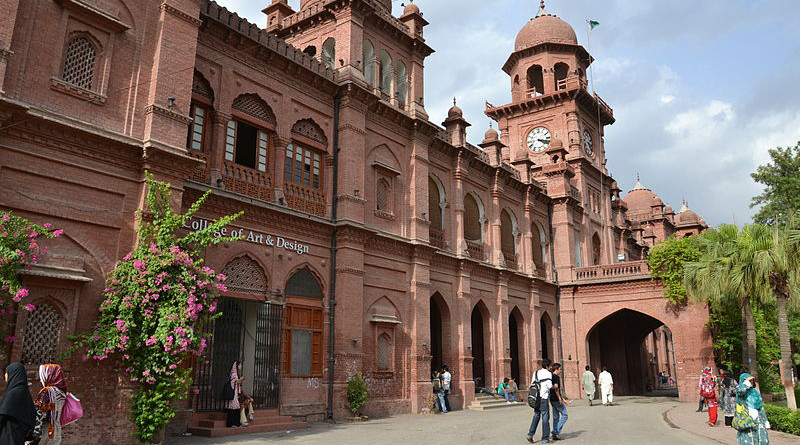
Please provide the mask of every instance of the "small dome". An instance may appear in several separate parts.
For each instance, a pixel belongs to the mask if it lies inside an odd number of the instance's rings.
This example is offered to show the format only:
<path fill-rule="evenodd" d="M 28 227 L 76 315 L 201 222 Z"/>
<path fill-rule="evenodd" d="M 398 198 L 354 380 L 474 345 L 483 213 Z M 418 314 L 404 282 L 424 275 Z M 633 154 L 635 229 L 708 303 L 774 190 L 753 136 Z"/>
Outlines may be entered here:
<path fill-rule="evenodd" d="M 463 116 L 463 112 L 461 108 L 460 108 L 456 105 L 455 105 L 448 110 L 448 117 L 449 119 L 456 118 L 462 118 Z"/>
<path fill-rule="evenodd" d="M 700 224 L 701 219 L 697 213 L 689 209 L 687 209 L 677 215 L 678 222 L 683 225 L 690 224 Z"/>
<path fill-rule="evenodd" d="M 413 3 L 410 3 L 405 6 L 404 10 L 403 15 L 407 15 L 415 13 L 419 14 L 420 13 L 420 9 L 417 5 Z"/>
<path fill-rule="evenodd" d="M 494 142 L 498 140 L 499 139 L 499 135 L 497 131 L 492 128 L 489 128 L 485 133 L 483 142 Z"/>
<path fill-rule="evenodd" d="M 536 17 L 527 22 L 517 35 L 515 43 L 515 51 L 520 51 L 545 42 L 562 43 L 577 45 L 577 37 L 575 31 L 568 23 L 557 17 L 543 12 Z"/>

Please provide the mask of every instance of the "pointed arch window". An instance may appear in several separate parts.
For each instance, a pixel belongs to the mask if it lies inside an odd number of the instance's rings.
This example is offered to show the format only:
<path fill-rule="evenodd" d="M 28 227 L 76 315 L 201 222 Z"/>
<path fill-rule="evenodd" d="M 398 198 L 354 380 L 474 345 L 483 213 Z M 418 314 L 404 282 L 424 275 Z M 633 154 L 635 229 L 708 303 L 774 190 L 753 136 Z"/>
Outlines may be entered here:
<path fill-rule="evenodd" d="M 378 337 L 376 352 L 377 370 L 380 371 L 391 371 L 391 339 L 388 334 L 384 333 Z"/>
<path fill-rule="evenodd" d="M 317 377 L 322 375 L 323 363 L 323 323 L 322 290 L 314 275 L 307 269 L 300 269 L 288 280 L 284 292 L 288 301 L 284 311 L 282 360 L 282 367 L 284 375 L 290 377 Z"/>
<path fill-rule="evenodd" d="M 236 98 L 233 105 L 234 118 L 229 121 L 226 130 L 225 160 L 231 162 L 263 172 L 267 172 L 268 153 L 270 142 L 269 130 L 275 126 L 276 122 L 275 116 L 270 107 L 257 94 L 245 94 Z"/>
<path fill-rule="evenodd" d="M 94 43 L 86 36 L 80 35 L 71 39 L 68 43 L 61 76 L 61 80 L 87 90 L 93 90 L 98 50 Z"/>
<path fill-rule="evenodd" d="M 375 56 L 374 47 L 369 40 L 365 40 L 363 46 L 363 70 L 364 76 L 368 84 L 373 87 L 375 86 L 375 76 L 374 72 L 375 64 Z"/>
<path fill-rule="evenodd" d="M 381 51 L 379 70 L 380 88 L 381 92 L 388 95 L 392 94 L 394 81 L 393 64 L 391 56 L 384 50 Z"/>
<path fill-rule="evenodd" d="M 408 101 L 408 74 L 406 66 L 401 60 L 397 65 L 396 82 L 396 95 L 398 103 L 402 109 Z"/>
<path fill-rule="evenodd" d="M 336 51 L 336 43 L 334 38 L 330 37 L 324 41 L 322 48 L 321 58 L 322 64 L 331 69 L 335 69 Z"/>

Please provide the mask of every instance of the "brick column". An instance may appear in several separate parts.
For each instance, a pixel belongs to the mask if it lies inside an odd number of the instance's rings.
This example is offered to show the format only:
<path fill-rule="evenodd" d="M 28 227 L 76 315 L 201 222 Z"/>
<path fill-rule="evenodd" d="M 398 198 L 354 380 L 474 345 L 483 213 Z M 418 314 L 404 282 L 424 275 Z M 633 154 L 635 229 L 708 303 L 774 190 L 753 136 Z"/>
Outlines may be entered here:
<path fill-rule="evenodd" d="M 11 44 L 13 35 L 15 28 L 19 4 L 19 0 L 5 0 L 0 3 L 0 93 L 4 93 L 4 85 L 6 70 L 8 64 L 13 54 L 11 50 Z"/>

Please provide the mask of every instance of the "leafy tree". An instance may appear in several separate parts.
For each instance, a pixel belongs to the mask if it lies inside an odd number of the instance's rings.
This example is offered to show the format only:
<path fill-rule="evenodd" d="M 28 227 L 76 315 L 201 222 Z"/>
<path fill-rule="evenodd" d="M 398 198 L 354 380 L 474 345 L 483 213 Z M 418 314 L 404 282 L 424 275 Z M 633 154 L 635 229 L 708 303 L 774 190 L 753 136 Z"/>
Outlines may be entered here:
<path fill-rule="evenodd" d="M 766 186 L 763 192 L 752 199 L 751 207 L 762 206 L 753 218 L 755 222 L 768 225 L 783 225 L 787 223 L 795 212 L 800 208 L 800 141 L 793 147 L 780 147 L 769 150 L 771 162 L 758 167 L 756 172 L 750 175 L 757 182 Z"/>
<path fill-rule="evenodd" d="M 650 250 L 648 256 L 648 263 L 653 277 L 660 280 L 664 288 L 664 297 L 675 306 L 685 305 L 688 299 L 686 289 L 684 285 L 684 263 L 698 261 L 700 254 L 694 238 L 671 238 L 667 239 Z"/>

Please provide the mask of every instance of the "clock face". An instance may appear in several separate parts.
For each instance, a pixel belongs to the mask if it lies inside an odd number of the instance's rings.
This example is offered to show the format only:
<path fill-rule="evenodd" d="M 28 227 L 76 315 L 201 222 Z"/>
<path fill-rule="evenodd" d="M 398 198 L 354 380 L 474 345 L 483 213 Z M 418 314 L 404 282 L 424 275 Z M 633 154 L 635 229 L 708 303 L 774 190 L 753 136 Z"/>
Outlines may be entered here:
<path fill-rule="evenodd" d="M 549 146 L 551 142 L 551 133 L 546 127 L 536 127 L 529 132 L 526 141 L 527 147 L 537 153 L 545 151 Z"/>
<path fill-rule="evenodd" d="M 588 130 L 584 130 L 583 133 L 583 147 L 585 152 L 590 156 L 592 156 L 594 152 L 593 151 L 593 144 L 590 132 Z"/>

